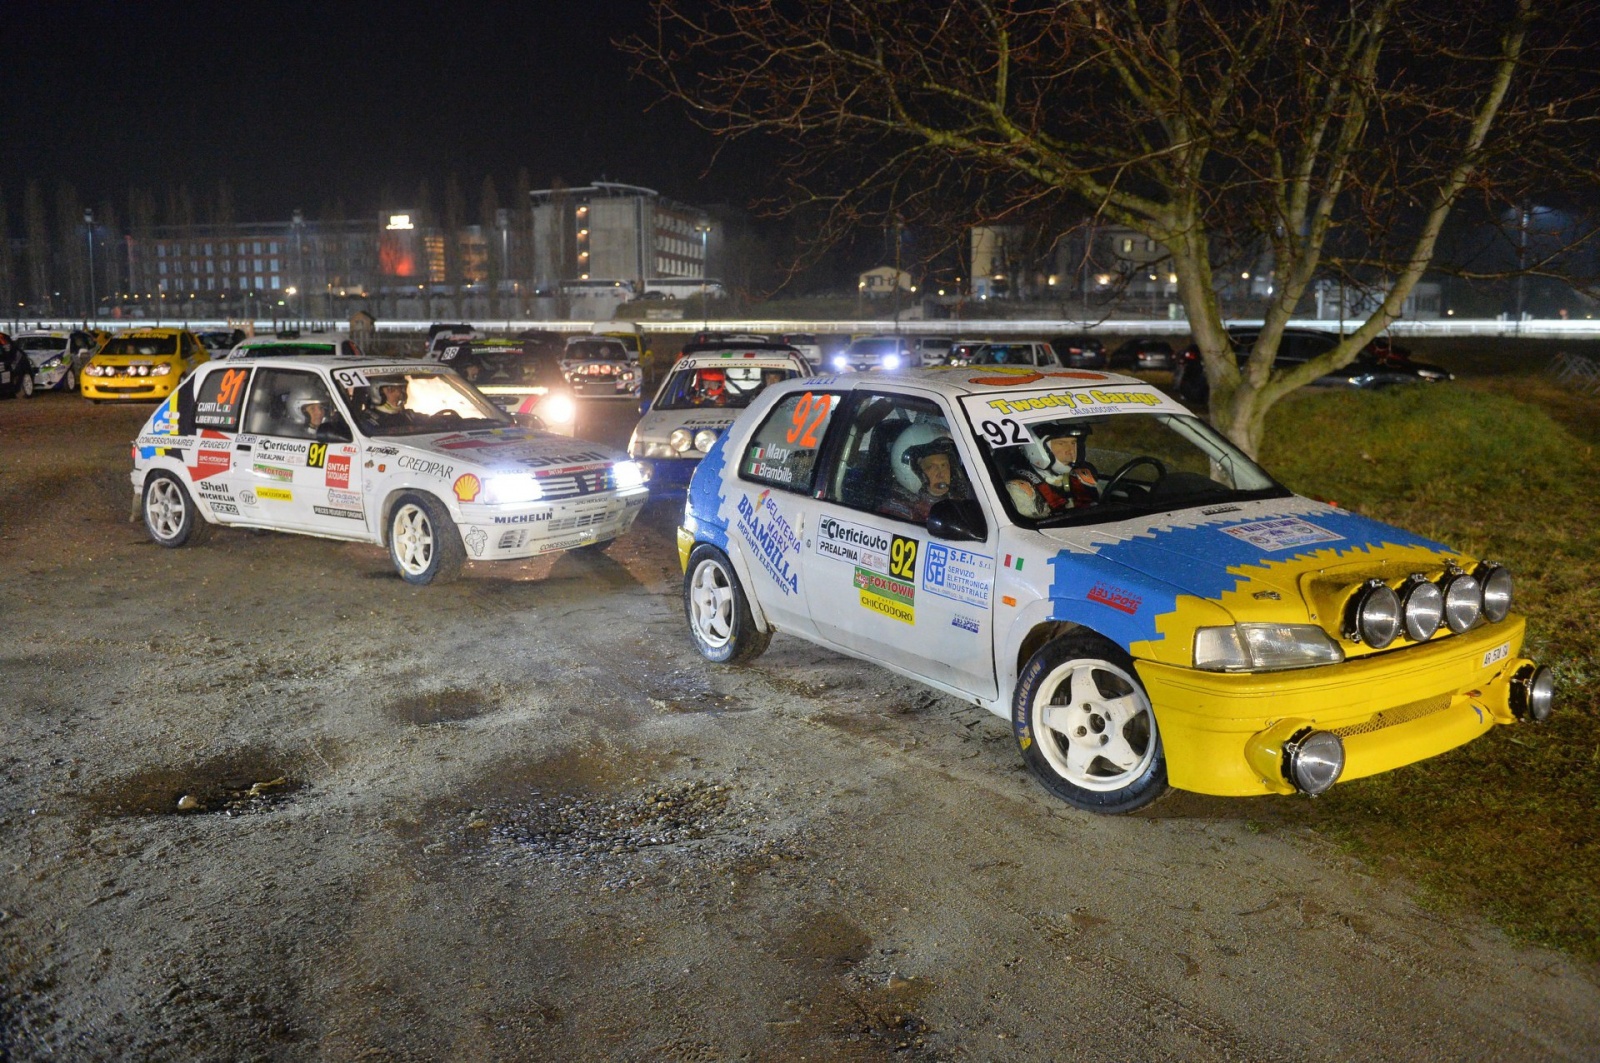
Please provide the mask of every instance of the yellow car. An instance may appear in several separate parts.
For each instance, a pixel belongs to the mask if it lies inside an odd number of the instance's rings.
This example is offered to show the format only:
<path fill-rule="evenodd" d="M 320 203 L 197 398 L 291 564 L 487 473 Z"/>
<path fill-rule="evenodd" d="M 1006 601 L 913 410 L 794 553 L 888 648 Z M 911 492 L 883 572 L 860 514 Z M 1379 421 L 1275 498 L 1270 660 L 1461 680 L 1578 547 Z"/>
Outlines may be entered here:
<path fill-rule="evenodd" d="M 190 330 L 173 328 L 148 328 L 129 331 L 108 339 L 84 368 L 78 384 L 83 395 L 94 402 L 115 401 L 156 401 L 166 398 L 192 368 L 209 359 L 207 350 Z"/>

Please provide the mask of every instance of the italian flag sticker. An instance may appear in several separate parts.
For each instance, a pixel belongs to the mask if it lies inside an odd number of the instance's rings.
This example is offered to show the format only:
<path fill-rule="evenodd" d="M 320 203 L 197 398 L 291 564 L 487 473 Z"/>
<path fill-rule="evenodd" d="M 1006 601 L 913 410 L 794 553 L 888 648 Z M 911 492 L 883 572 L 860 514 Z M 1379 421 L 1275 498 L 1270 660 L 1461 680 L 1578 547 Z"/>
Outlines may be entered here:
<path fill-rule="evenodd" d="M 1020 572 L 1023 567 L 1023 559 L 1019 556 L 1013 558 L 1013 555 L 1007 554 L 1004 560 L 1004 567 L 1009 568 L 1013 568 Z"/>

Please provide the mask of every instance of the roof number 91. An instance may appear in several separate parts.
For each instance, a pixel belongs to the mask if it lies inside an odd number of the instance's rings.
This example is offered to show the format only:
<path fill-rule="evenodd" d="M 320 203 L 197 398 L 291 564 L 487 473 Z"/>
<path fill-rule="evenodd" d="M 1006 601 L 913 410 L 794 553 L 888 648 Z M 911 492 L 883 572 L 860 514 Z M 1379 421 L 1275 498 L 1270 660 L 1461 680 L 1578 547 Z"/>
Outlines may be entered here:
<path fill-rule="evenodd" d="M 333 375 L 337 383 L 344 388 L 351 388 L 364 387 L 368 385 L 368 381 L 360 370 L 348 369 L 336 371 Z"/>

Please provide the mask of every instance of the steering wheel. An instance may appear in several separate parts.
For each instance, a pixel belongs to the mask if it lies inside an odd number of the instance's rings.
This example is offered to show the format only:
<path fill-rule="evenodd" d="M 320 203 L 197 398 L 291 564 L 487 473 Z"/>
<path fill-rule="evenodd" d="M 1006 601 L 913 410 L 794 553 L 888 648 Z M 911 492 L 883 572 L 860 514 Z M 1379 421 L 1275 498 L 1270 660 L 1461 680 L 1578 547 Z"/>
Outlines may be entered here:
<path fill-rule="evenodd" d="M 1129 460 L 1113 473 L 1101 492 L 1102 498 L 1110 498 L 1131 470 L 1142 465 L 1151 465 L 1156 471 L 1157 475 L 1155 480 L 1145 486 L 1147 491 L 1151 491 L 1167 476 L 1167 470 L 1163 463 L 1151 456 L 1142 455 Z"/>

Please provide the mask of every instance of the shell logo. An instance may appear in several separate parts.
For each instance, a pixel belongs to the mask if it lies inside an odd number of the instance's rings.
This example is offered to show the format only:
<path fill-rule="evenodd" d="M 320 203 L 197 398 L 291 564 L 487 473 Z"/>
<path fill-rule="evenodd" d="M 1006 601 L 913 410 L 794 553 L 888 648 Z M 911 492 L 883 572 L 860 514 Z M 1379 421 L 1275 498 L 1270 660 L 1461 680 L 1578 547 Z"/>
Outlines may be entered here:
<path fill-rule="evenodd" d="M 469 473 L 458 477 L 454 483 L 453 488 L 455 494 L 460 502 L 473 502 L 479 494 L 481 489 L 481 482 L 478 476 Z"/>

